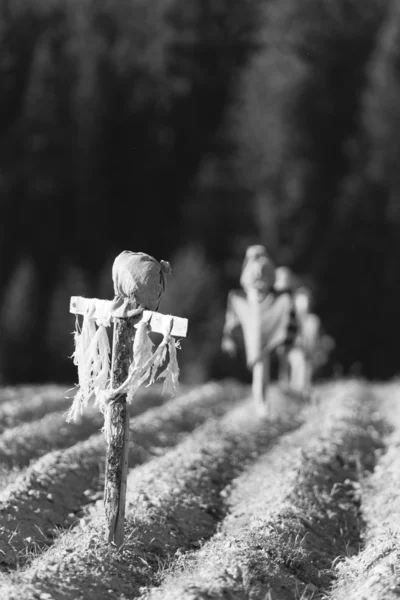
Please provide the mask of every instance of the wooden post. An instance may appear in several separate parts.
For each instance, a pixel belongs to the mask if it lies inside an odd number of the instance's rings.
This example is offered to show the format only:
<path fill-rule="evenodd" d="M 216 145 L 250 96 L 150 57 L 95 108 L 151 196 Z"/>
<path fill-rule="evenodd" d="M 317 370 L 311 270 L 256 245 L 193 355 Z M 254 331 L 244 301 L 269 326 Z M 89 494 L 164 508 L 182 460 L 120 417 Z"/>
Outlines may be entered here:
<path fill-rule="evenodd" d="M 129 449 L 129 407 L 125 393 L 120 393 L 113 398 L 106 407 L 105 420 L 107 424 L 108 440 L 106 458 L 104 500 L 107 523 L 106 539 L 119 547 L 123 544 Z M 126 318 L 113 318 L 114 324 L 113 347 L 111 370 L 111 389 L 115 390 L 127 380 L 130 366 L 133 359 L 133 344 L 136 330 L 141 320 L 145 319 L 149 331 L 164 334 L 167 326 L 171 328 L 169 333 L 175 337 L 183 338 L 187 336 L 188 323 L 187 319 L 166 315 L 145 309 L 138 317 Z M 89 315 L 95 320 L 111 310 L 112 302 L 107 300 L 91 299 L 80 297 L 71 297 L 70 306 L 70 312 L 74 314 Z"/>
<path fill-rule="evenodd" d="M 262 299 L 256 289 L 248 289 L 247 296 L 250 312 L 252 313 L 253 335 L 254 353 L 257 358 L 252 368 L 252 391 L 253 397 L 259 407 L 266 413 L 267 411 L 267 395 L 269 384 L 270 371 L 269 364 L 269 352 L 262 347 L 262 330 L 261 303 Z"/>
<path fill-rule="evenodd" d="M 269 382 L 270 376 L 269 353 L 265 353 L 265 355 L 258 361 L 254 364 L 252 372 L 252 390 L 253 398 L 266 415 L 268 411 L 268 402 L 267 404 Z"/>
<path fill-rule="evenodd" d="M 111 402 L 107 408 L 106 420 L 110 423 L 110 430 L 106 458 L 104 502 L 107 524 L 107 540 L 114 543 L 119 547 L 123 544 L 124 536 L 125 507 L 128 466 L 129 442 L 129 406 L 126 401 L 126 394 L 122 394 Z M 114 323 L 113 348 L 113 354 L 111 372 L 111 386 L 114 390 L 125 381 L 128 375 L 129 367 L 132 361 L 132 349 L 135 332 L 134 323 L 138 320 L 117 318 Z"/>

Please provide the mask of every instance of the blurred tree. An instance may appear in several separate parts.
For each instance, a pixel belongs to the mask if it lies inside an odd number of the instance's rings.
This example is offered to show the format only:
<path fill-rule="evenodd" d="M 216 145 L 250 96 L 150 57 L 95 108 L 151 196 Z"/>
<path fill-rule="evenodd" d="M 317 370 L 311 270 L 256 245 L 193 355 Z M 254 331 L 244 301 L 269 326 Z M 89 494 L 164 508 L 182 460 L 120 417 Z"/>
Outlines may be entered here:
<path fill-rule="evenodd" d="M 71 357 L 74 350 L 74 336 L 76 316 L 69 313 L 70 298 L 75 295 L 87 297 L 96 297 L 103 298 L 82 269 L 64 264 L 63 272 L 51 296 L 49 315 L 42 334 L 42 343 L 49 349 L 48 358 L 48 376 L 54 381 L 72 382 L 77 380 L 77 372 Z"/>
<path fill-rule="evenodd" d="M 182 341 L 183 352 L 179 359 L 183 380 L 192 383 L 198 383 L 206 381 L 210 376 L 214 359 L 219 350 L 224 310 L 223 299 L 216 269 L 208 263 L 201 248 L 194 246 L 188 246 L 180 249 L 171 259 L 172 275 L 169 279 L 166 292 L 162 300 L 161 311 L 167 314 L 172 313 L 189 319 L 190 335 Z"/>
<path fill-rule="evenodd" d="M 62 375 L 66 363 L 60 357 L 67 345 L 56 322 L 78 269 L 90 290 L 110 289 L 101 273 L 119 251 L 131 247 L 168 259 L 180 246 L 203 247 L 206 253 L 177 254 L 184 273 L 196 263 L 208 284 L 218 286 L 199 328 L 222 317 L 219 307 L 228 288 L 234 286 L 246 244 L 259 240 L 267 245 L 276 263 L 285 263 L 317 285 L 317 308 L 331 333 L 337 337 L 337 359 L 348 369 L 355 360 L 362 363 L 367 374 L 389 374 L 395 370 L 394 343 L 400 332 L 396 314 L 399 297 L 400 220 L 398 151 L 399 107 L 400 8 L 396 0 L 83 0 L 0 0 L 0 199 L 3 218 L 0 225 L 0 305 L 13 306 L 10 296 L 21 277 L 20 261 L 29 258 L 34 280 L 31 293 L 29 333 L 23 343 L 28 360 L 21 371 L 14 367 L 19 335 L 13 326 L 0 339 L 0 368 L 6 378 L 44 379 Z M 217 344 L 214 337 L 210 349 L 200 351 L 204 374 L 220 372 Z M 196 333 L 200 349 L 208 344 Z"/>
<path fill-rule="evenodd" d="M 30 258 L 24 257 L 19 261 L 4 294 L 4 300 L 0 314 L 0 322 L 2 342 L 8 350 L 3 357 L 3 371 L 14 381 L 25 380 L 31 369 L 33 337 L 35 323 L 32 317 L 35 313 L 36 308 L 38 279 L 34 264 Z M 3 381 L 3 372 L 0 379 Z"/>
<path fill-rule="evenodd" d="M 400 159 L 398 138 L 400 134 L 400 7 L 397 2 L 389 2 L 387 14 L 378 34 L 376 46 L 367 67 L 367 82 L 360 104 L 359 131 L 350 147 L 352 154 L 352 168 L 350 176 L 344 181 L 337 201 L 340 211 L 335 227 L 337 233 L 336 242 L 332 237 L 331 256 L 336 256 L 336 265 L 341 265 L 342 277 L 348 283 L 346 296 L 338 297 L 337 314 L 343 315 L 337 329 L 338 343 L 347 357 L 347 365 L 355 355 L 360 358 L 366 374 L 383 377 L 387 377 L 398 371 L 398 341 L 400 334 L 400 321 L 398 317 L 398 308 L 400 304 L 400 231 L 399 175 Z M 352 329 L 350 334 L 344 317 L 347 313 L 352 314 Z M 327 318 L 333 321 L 326 293 L 324 302 Z M 328 271 L 334 278 L 338 270 L 331 259 Z"/>
<path fill-rule="evenodd" d="M 364 97 L 363 110 L 361 116 L 368 147 L 368 153 L 366 163 L 370 180 L 378 182 L 386 186 L 389 192 L 388 205 L 388 217 L 400 223 L 400 204 L 398 200 L 400 192 L 400 173 L 399 169 L 400 145 L 400 106 L 399 102 L 400 94 L 400 6 L 398 2 L 390 1 L 390 8 L 384 23 L 379 33 L 377 45 L 369 66 L 369 84 Z"/>
<path fill-rule="evenodd" d="M 73 219 L 69 209 L 70 140 L 65 102 L 68 87 L 58 74 L 64 72 L 64 58 L 62 50 L 63 31 L 60 12 L 54 9 L 51 14 L 39 3 L 35 14 L 30 3 L 24 9 L 15 3 L 10 3 L 10 16 L 4 25 L 0 42 L 2 56 L 8 57 L 3 72 L 0 68 L 0 81 L 4 81 L 16 105 L 10 106 L 8 97 L 0 108 L 2 136 L 0 146 L 0 163 L 3 177 L 0 181 L 0 193 L 3 201 L 4 223 L 0 245 L 0 251 L 4 251 L 0 277 L 4 288 L 19 255 L 30 255 L 37 279 L 36 293 L 31 296 L 31 335 L 23 339 L 30 348 L 32 359 L 30 366 L 26 365 L 25 376 L 35 380 L 44 378 L 47 354 L 42 339 L 48 316 L 52 289 L 57 280 L 59 267 L 59 256 L 64 254 Z M 3 340 L 2 355 L 7 357 L 2 362 L 6 376 L 8 364 L 14 373 L 13 358 Z M 17 78 L 12 78 L 11 68 L 17 74 Z"/>
<path fill-rule="evenodd" d="M 243 108 L 237 129 L 238 146 L 242 163 L 241 175 L 244 185 L 254 192 L 256 211 L 260 216 L 260 236 L 278 263 L 288 265 L 301 275 L 315 280 L 318 292 L 316 307 L 326 323 L 328 331 L 338 338 L 336 357 L 348 369 L 354 361 L 361 360 L 368 374 L 379 373 L 379 368 L 371 359 L 376 349 L 365 343 L 366 338 L 376 340 L 379 335 L 379 325 L 372 324 L 380 295 L 373 283 L 382 281 L 376 265 L 378 256 L 382 259 L 385 224 L 379 209 L 380 194 L 377 188 L 368 188 L 367 206 L 361 206 L 358 199 L 343 189 L 358 171 L 361 139 L 360 114 L 363 92 L 368 80 L 367 64 L 375 48 L 378 32 L 387 11 L 387 1 L 375 0 L 367 4 L 361 0 L 320 1 L 310 0 L 300 3 L 292 0 L 267 5 L 264 48 L 254 57 L 250 68 L 244 75 L 240 92 Z M 365 277 L 368 268 L 372 277 Z"/>
<path fill-rule="evenodd" d="M 4 218 L 0 233 L 0 302 L 21 255 L 30 254 L 37 277 L 37 300 L 32 318 L 34 330 L 30 344 L 39 350 L 32 354 L 31 372 L 25 371 L 25 377 L 35 379 L 49 377 L 46 345 L 42 339 L 51 304 L 52 291 L 62 280 L 62 265 L 80 265 L 92 285 L 106 261 L 124 248 L 143 249 L 157 256 L 167 256 L 179 245 L 183 220 L 181 208 L 205 154 L 211 147 L 229 99 L 232 82 L 254 46 L 248 33 L 255 28 L 260 0 L 209 1 L 199 0 L 27 0 L 1 0 L 0 5 L 0 82 L 3 92 L 0 102 L 0 194 Z M 12 377 L 6 365 L 13 363 L 11 358 L 3 363 L 4 375 Z M 7 354 L 3 343 L 0 347 L 0 361 Z"/>
<path fill-rule="evenodd" d="M 272 238 L 278 262 L 286 262 L 299 271 L 318 269 L 320 251 L 330 226 L 339 182 L 349 167 L 345 146 L 356 130 L 361 90 L 365 83 L 365 65 L 374 47 L 377 32 L 384 13 L 384 3 L 380 0 L 366 4 L 360 0 L 341 0 L 334 3 L 327 0 L 306 0 L 300 3 L 295 0 L 284 0 L 267 6 L 264 47 L 254 58 L 250 67 L 244 75 L 240 92 L 243 109 L 238 128 L 238 141 L 242 159 L 244 181 L 250 189 L 255 191 L 267 245 Z"/>

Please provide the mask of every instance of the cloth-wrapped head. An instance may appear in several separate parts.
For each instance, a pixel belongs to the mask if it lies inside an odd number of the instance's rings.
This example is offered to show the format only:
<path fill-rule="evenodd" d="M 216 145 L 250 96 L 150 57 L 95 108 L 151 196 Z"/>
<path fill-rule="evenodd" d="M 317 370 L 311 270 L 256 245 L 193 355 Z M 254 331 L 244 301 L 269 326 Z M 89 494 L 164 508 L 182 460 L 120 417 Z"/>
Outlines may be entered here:
<path fill-rule="evenodd" d="M 252 290 L 256 290 L 260 296 L 266 295 L 274 285 L 275 279 L 275 268 L 271 259 L 270 259 L 264 246 L 260 245 L 249 246 L 246 252 L 241 274 L 240 283 L 246 293 Z"/>
<path fill-rule="evenodd" d="M 139 314 L 144 310 L 157 311 L 167 283 L 167 275 L 171 273 L 171 269 L 169 263 L 165 261 L 158 261 L 150 255 L 139 252 L 123 251 L 114 261 L 112 272 L 115 296 L 112 311 L 113 317 L 131 317 Z"/>
<path fill-rule="evenodd" d="M 285 266 L 281 266 L 276 269 L 276 273 L 275 284 L 274 286 L 277 291 L 282 292 L 287 291 L 291 292 L 294 288 L 294 276 L 291 270 Z"/>
<path fill-rule="evenodd" d="M 296 292 L 294 296 L 295 307 L 298 315 L 305 315 L 309 313 L 311 309 L 312 299 L 312 294 L 310 289 L 302 285 Z"/>

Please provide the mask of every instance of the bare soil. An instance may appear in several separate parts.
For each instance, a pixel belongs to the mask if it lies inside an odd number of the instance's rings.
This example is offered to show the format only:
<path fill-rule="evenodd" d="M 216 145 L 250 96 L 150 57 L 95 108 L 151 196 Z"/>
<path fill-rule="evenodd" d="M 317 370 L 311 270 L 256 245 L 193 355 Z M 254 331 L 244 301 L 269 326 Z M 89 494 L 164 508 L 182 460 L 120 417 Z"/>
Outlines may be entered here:
<path fill-rule="evenodd" d="M 179 549 L 189 550 L 199 545 L 201 539 L 211 537 L 226 510 L 221 492 L 232 479 L 272 444 L 279 435 L 298 426 L 302 420 L 295 415 L 300 412 L 297 406 L 273 423 L 263 420 L 253 409 L 253 401 L 247 400 L 224 417 L 210 420 L 165 455 L 130 472 L 128 483 L 127 502 L 126 544 L 122 552 L 112 552 L 104 540 L 103 510 L 101 504 L 84 519 L 84 526 L 62 536 L 46 554 L 34 561 L 23 576 L 29 583 L 41 579 L 37 593 L 48 593 L 55 598 L 76 598 L 81 588 L 85 590 L 85 599 L 106 598 L 141 592 L 141 587 L 151 581 L 160 564 L 169 560 Z M 66 546 L 71 549 L 63 563 L 63 574 L 56 581 L 48 565 L 59 562 L 60 553 Z M 23 588 L 24 597 L 31 598 L 27 589 Z M 99 567 L 103 573 L 100 579 L 97 575 Z"/>
<path fill-rule="evenodd" d="M 0 395 L 0 433 L 9 428 L 14 427 L 24 422 L 39 419 L 50 412 L 61 410 L 67 410 L 72 400 L 66 397 L 66 388 L 60 386 L 50 385 L 46 386 L 31 387 L 26 386 L 15 388 L 14 392 L 10 388 L 6 388 Z"/>
<path fill-rule="evenodd" d="M 47 408 L 47 414 L 32 421 L 24 422 L 14 427 L 8 426 L 0 435 L 0 466 L 3 470 L 10 469 L 22 469 L 38 458 L 55 449 L 67 448 L 101 430 L 104 422 L 103 416 L 96 407 L 89 407 L 76 423 L 66 423 L 66 413 L 65 398 L 53 395 L 53 390 L 46 390 L 41 402 L 39 393 L 35 396 L 36 400 L 33 404 L 40 408 L 35 413 L 40 415 Z M 166 402 L 166 397 L 162 395 L 161 385 L 150 389 L 142 388 L 129 410 L 132 418 L 154 407 L 160 406 Z M 14 409 L 13 416 L 14 422 L 30 417 L 27 398 L 20 398 L 18 402 L 18 411 Z M 69 407 L 72 399 L 67 399 Z M 8 416 L 12 411 L 8 408 L 7 412 Z M 64 410 L 58 410 L 61 404 Z"/>
<path fill-rule="evenodd" d="M 32 548 L 49 546 L 63 528 L 67 528 L 78 521 L 82 514 L 83 507 L 96 501 L 102 494 L 104 479 L 105 440 L 101 432 L 64 450 L 50 452 L 35 462 L 13 483 L 2 491 L 0 506 L 0 565 L 10 568 L 23 563 Z M 132 419 L 129 463 L 131 467 L 149 460 L 166 448 L 174 446 L 178 440 L 208 418 L 225 412 L 243 396 L 243 387 L 228 383 L 223 385 L 210 383 L 175 399 L 160 407 L 151 409 L 142 415 Z"/>
<path fill-rule="evenodd" d="M 393 600 L 400 597 L 400 409 L 400 387 L 396 384 L 377 389 L 381 402 L 381 410 L 392 426 L 392 433 L 386 437 L 386 451 L 379 457 L 372 477 L 362 480 L 362 514 L 366 525 L 363 535 L 362 551 L 338 562 L 334 588 L 330 598 L 334 600 Z"/>
<path fill-rule="evenodd" d="M 324 403 L 298 431 L 285 435 L 272 450 L 263 456 L 249 469 L 233 483 L 231 489 L 226 491 L 229 510 L 216 535 L 197 552 L 181 557 L 159 589 L 148 590 L 143 595 L 148 599 L 208 598 L 217 599 L 228 598 L 279 599 L 319 597 L 328 591 L 334 576 L 332 565 L 337 556 L 358 551 L 362 522 L 359 507 L 358 474 L 373 467 L 375 460 L 375 450 L 381 447 L 384 425 L 375 413 L 373 401 L 359 388 L 346 395 L 338 395 L 330 406 Z"/>
<path fill-rule="evenodd" d="M 143 600 L 223 600 L 356 599 L 391 600 L 400 596 L 400 388 L 398 384 L 376 385 L 353 381 L 341 381 L 317 387 L 313 404 L 272 389 L 269 418 L 262 416 L 248 395 L 249 389 L 232 382 L 205 385 L 132 418 L 125 543 L 120 551 L 105 542 L 102 496 L 105 446 L 102 433 L 91 434 L 90 427 L 102 425 L 91 412 L 68 432 L 56 436 L 62 410 L 58 407 L 29 423 L 17 422 L 0 436 L 0 457 L 3 461 L 4 481 L 17 479 L 2 491 L 0 510 L 0 598 L 6 600 L 94 600 L 139 598 Z M 21 408 L 28 399 L 14 395 Z M 12 390 L 7 395 L 0 407 L 11 402 Z"/>

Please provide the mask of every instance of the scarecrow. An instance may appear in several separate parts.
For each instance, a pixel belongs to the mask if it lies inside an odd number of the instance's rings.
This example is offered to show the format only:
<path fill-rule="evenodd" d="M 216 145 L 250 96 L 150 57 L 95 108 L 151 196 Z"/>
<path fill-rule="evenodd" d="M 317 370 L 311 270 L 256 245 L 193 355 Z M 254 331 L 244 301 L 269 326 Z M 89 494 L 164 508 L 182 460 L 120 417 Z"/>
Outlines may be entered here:
<path fill-rule="evenodd" d="M 274 289 L 274 293 L 277 298 L 284 295 L 286 296 L 290 305 L 290 312 L 289 319 L 286 331 L 286 335 L 283 341 L 276 349 L 276 353 L 278 360 L 278 379 L 281 386 L 286 389 L 290 387 L 291 371 L 289 357 L 290 353 L 294 346 L 299 329 L 299 325 L 295 307 L 294 292 L 295 283 L 294 282 L 294 276 L 291 270 L 287 267 L 281 266 L 276 269 L 276 275 Z"/>
<path fill-rule="evenodd" d="M 253 397 L 264 413 L 268 412 L 267 395 L 270 377 L 269 352 L 281 345 L 286 339 L 291 316 L 291 300 L 288 294 L 276 295 L 274 291 L 275 277 L 275 268 L 264 246 L 256 245 L 247 248 L 240 279 L 242 290 L 234 290 L 229 293 L 227 304 L 226 316 L 222 340 L 222 349 L 232 355 L 236 352 L 238 345 L 243 339 L 246 353 L 247 366 L 252 372 L 253 379 L 252 384 Z"/>
<path fill-rule="evenodd" d="M 114 261 L 112 272 L 115 296 L 112 302 L 93 299 L 88 301 L 88 308 L 84 314 L 82 326 L 76 323 L 74 363 L 78 368 L 79 388 L 68 414 L 68 420 L 75 420 L 93 396 L 101 411 L 106 414 L 106 407 L 120 395 L 126 392 L 128 404 L 132 401 L 134 395 L 139 387 L 148 380 L 150 384 L 159 379 L 164 379 L 164 391 L 173 395 L 177 386 L 179 370 L 176 357 L 176 349 L 178 345 L 171 333 L 171 327 L 163 332 L 163 339 L 155 351 L 149 335 L 150 327 L 148 322 L 143 316 L 144 311 L 157 311 L 163 294 L 166 288 L 167 276 L 172 272 L 169 263 L 165 261 L 159 262 L 148 254 L 139 252 L 123 251 Z M 126 380 L 116 389 L 110 388 L 110 356 L 111 350 L 106 329 L 114 319 L 125 319 L 131 317 L 136 318 L 138 323 L 137 329 L 133 344 L 133 357 Z M 104 429 L 107 436 L 107 421 Z"/>
<path fill-rule="evenodd" d="M 312 295 L 310 290 L 306 287 L 301 287 L 296 292 L 294 298 L 296 313 L 299 324 L 299 330 L 294 348 L 290 351 L 289 360 L 292 373 L 291 382 L 292 388 L 308 397 L 311 393 L 312 380 L 316 369 L 325 363 L 330 352 L 335 345 L 333 340 L 330 336 L 323 334 L 320 318 L 315 314 L 311 312 Z"/>

